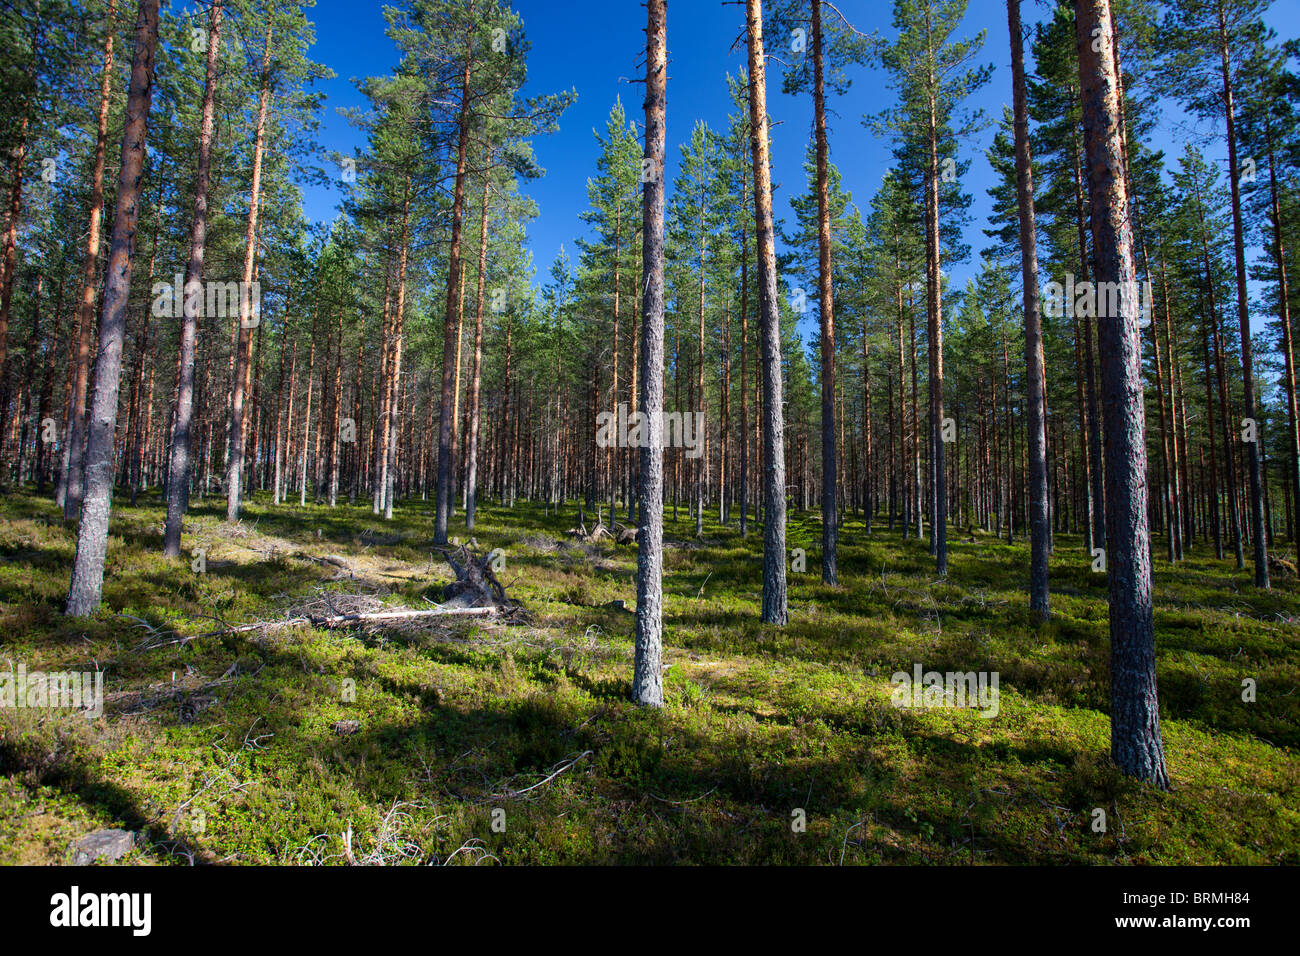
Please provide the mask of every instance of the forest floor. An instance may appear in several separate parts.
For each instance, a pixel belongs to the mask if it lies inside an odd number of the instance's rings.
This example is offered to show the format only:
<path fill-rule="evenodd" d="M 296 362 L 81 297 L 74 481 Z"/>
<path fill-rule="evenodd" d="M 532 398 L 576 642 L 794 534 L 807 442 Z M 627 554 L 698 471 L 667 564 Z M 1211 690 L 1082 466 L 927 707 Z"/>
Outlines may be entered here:
<path fill-rule="evenodd" d="M 281 619 L 300 607 L 428 606 L 452 573 L 432 547 L 432 502 L 402 501 L 391 523 L 357 507 L 273 507 L 259 495 L 236 526 L 224 524 L 224 499 L 194 501 L 181 561 L 161 558 L 163 508 L 156 496 L 115 503 L 102 612 L 79 622 L 62 617 L 75 537 L 48 499 L 15 493 L 0 498 L 0 671 L 104 670 L 104 718 L 48 709 L 0 708 L 0 863 L 68 863 L 70 841 L 99 828 L 122 827 L 144 835 L 123 863 L 449 862 L 454 863 L 1300 863 L 1300 584 L 1277 571 L 1272 592 L 1254 592 L 1249 576 L 1201 551 L 1171 571 L 1158 544 L 1155 585 L 1159 693 L 1172 792 L 1161 793 L 1120 776 L 1109 763 L 1107 611 L 1104 574 L 1094 573 L 1078 539 L 1060 536 L 1052 566 L 1052 621 L 1035 626 L 1026 607 L 1027 545 L 953 531 L 949 579 L 935 580 L 926 544 L 852 518 L 840 532 L 840 588 L 820 584 L 818 515 L 792 513 L 788 546 L 807 549 L 807 571 L 790 575 L 791 624 L 778 630 L 758 622 L 762 537 L 708 520 L 699 540 L 685 508 L 665 523 L 665 708 L 655 713 L 631 705 L 635 549 L 569 539 L 577 508 L 482 505 L 474 537 L 482 549 L 504 549 L 503 582 L 531 615 L 524 625 L 482 619 L 348 630 L 291 626 L 206 637 L 224 626 Z M 974 710 L 894 708 L 890 676 L 920 663 L 924 670 L 999 672 L 1000 712 L 991 720 Z M 1256 681 L 1257 700 L 1242 701 L 1244 679 Z M 203 574 L 190 564 L 195 548 L 206 553 Z M 459 512 L 451 534 L 466 538 Z"/>

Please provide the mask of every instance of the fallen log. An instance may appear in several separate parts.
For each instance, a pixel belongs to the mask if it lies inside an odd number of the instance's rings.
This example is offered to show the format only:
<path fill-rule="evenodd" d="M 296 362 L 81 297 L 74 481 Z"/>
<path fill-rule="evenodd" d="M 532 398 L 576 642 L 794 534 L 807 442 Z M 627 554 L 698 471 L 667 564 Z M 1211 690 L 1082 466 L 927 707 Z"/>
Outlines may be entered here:
<path fill-rule="evenodd" d="M 305 625 L 332 628 L 356 624 L 392 622 L 412 619 L 449 616 L 468 617 L 488 617 L 497 615 L 500 609 L 494 606 L 482 607 L 441 607 L 426 609 L 396 609 L 387 611 L 360 612 L 337 614 L 308 614 L 272 621 L 263 621 L 229 627 L 204 636 L 218 636 L 270 628 L 279 628 Z"/>
<path fill-rule="evenodd" d="M 309 623 L 314 626 L 337 627 L 357 623 L 369 623 L 390 622 L 422 618 L 450 616 L 472 617 L 483 616 L 495 616 L 499 610 L 495 605 L 485 607 L 441 607 L 429 609 L 401 610 L 353 613 L 333 615 L 311 615 L 301 618 L 288 620 L 288 624 Z"/>

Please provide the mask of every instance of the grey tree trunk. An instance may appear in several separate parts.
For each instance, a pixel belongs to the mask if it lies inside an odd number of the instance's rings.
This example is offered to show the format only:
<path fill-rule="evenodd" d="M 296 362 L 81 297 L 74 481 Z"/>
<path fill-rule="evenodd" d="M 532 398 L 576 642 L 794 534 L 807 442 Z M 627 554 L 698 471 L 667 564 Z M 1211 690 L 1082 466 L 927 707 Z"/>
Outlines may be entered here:
<path fill-rule="evenodd" d="M 788 622 L 785 537 L 786 529 L 783 392 L 777 282 L 772 212 L 768 120 L 766 110 L 765 58 L 763 45 L 761 0 L 746 0 L 749 84 L 750 136 L 752 157 L 760 308 L 760 355 L 763 395 L 764 554 L 763 559 L 762 622 L 782 625 Z"/>
<path fill-rule="evenodd" d="M 188 306 L 188 291 L 203 280 L 208 201 L 208 186 L 214 131 L 215 94 L 218 69 L 222 3 L 214 2 L 210 16 L 204 96 L 198 146 L 197 168 L 190 250 L 183 292 L 186 302 L 181 322 L 178 362 L 178 385 L 167 481 L 167 515 L 164 536 L 164 556 L 179 557 L 184 513 L 187 501 L 190 476 L 189 458 L 194 396 L 194 361 L 196 353 L 198 316 Z M 278 456 L 277 452 L 277 491 L 278 487 Z"/>
<path fill-rule="evenodd" d="M 1014 128 L 1022 272 L 1026 370 L 1028 379 L 1028 402 L 1029 516 L 1031 545 L 1030 608 L 1045 621 L 1049 615 L 1049 563 L 1050 545 L 1045 408 L 1044 356 L 1037 274 L 1036 239 L 1031 150 L 1029 140 L 1026 87 L 1023 59 L 1023 40 L 1020 16 L 1020 0 L 1007 0 L 1007 5 L 1012 61 Z"/>
<path fill-rule="evenodd" d="M 646 90 L 642 204 L 643 270 L 644 280 L 642 291 L 641 409 L 645 415 L 649 436 L 640 449 L 640 527 L 638 535 L 637 584 L 633 700 L 642 706 L 661 707 L 663 702 L 662 673 L 663 470 L 664 346 L 664 247 L 666 67 L 666 0 L 647 0 Z"/>
<path fill-rule="evenodd" d="M 126 316 L 130 290 L 133 247 L 138 218 L 159 25 L 159 0 L 141 0 L 137 19 L 134 50 L 121 153 L 119 181 L 99 331 L 99 348 L 94 371 L 94 398 L 90 413 L 84 473 L 84 494 L 77 537 L 77 544 L 65 613 L 73 617 L 93 614 L 101 602 L 113 480 L 113 455 Z"/>
<path fill-rule="evenodd" d="M 1076 0 L 1076 28 L 1097 282 L 1116 283 L 1122 294 L 1118 315 L 1098 316 L 1101 392 L 1104 407 L 1105 483 L 1111 654 L 1112 759 L 1126 773 L 1167 790 L 1169 781 L 1159 723 L 1155 662 L 1151 554 L 1147 514 L 1146 453 L 1138 294 L 1124 171 L 1113 45 L 1114 29 L 1109 0 Z"/>

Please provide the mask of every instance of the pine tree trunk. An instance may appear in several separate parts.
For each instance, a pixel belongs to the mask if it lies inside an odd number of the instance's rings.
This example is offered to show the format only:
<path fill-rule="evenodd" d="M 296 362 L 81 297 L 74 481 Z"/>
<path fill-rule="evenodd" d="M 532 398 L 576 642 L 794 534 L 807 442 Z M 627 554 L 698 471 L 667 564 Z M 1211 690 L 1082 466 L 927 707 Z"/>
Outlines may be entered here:
<path fill-rule="evenodd" d="M 1094 354 L 1096 339 L 1093 333 L 1091 309 L 1083 315 L 1082 350 L 1086 380 L 1085 396 L 1087 409 L 1088 449 L 1088 469 L 1091 491 L 1091 548 L 1106 548 L 1106 537 L 1103 456 L 1101 432 L 1101 416 L 1099 407 Z M 1090 274 L 1083 189 L 1083 175 L 1077 140 L 1073 149 L 1076 199 L 1076 216 L 1079 239 L 1080 279 L 1084 282 L 1089 281 Z"/>
<path fill-rule="evenodd" d="M 1272 128 L 1270 123 L 1267 130 L 1270 173 L 1270 213 L 1273 229 L 1273 250 L 1277 272 L 1279 321 L 1282 329 L 1282 349 L 1284 357 L 1284 388 L 1287 406 L 1288 424 L 1288 453 L 1291 471 L 1288 496 L 1300 509 L 1300 410 L 1296 387 L 1295 352 L 1289 310 L 1289 294 L 1285 263 L 1281 217 L 1278 197 Z M 1292 539 L 1295 544 L 1300 537 L 1296 529 L 1300 522 L 1291 524 Z"/>
<path fill-rule="evenodd" d="M 823 584 L 837 585 L 837 538 L 838 534 L 836 433 L 835 426 L 835 342 L 832 263 L 832 244 L 828 188 L 828 152 L 825 107 L 822 23 L 821 14 L 822 0 L 811 0 L 811 33 L 814 82 L 813 86 L 818 216 L 818 263 L 820 330 L 820 359 L 822 474 L 822 552 L 821 559 Z"/>
<path fill-rule="evenodd" d="M 1229 160 L 1229 177 L 1233 222 L 1237 308 L 1240 332 L 1245 417 L 1256 426 L 1254 440 L 1245 443 L 1253 552 L 1255 587 L 1266 589 L 1270 587 L 1260 457 L 1262 430 L 1257 426 L 1252 344 L 1250 336 L 1249 306 L 1240 191 L 1240 179 L 1234 109 L 1234 92 L 1229 65 L 1229 46 L 1222 4 L 1219 9 L 1219 31 L 1223 88 L 1222 99 L 1225 113 Z"/>
<path fill-rule="evenodd" d="M 152 100 L 155 56 L 159 27 L 159 0 L 141 0 L 137 19 L 134 50 L 121 153 L 119 182 L 99 333 L 99 349 L 94 372 L 94 401 L 90 412 L 84 474 L 84 491 L 75 555 L 65 614 L 84 617 L 100 606 L 111 506 L 114 445 L 126 315 L 130 291 L 132 256 L 139 209 L 149 116 Z"/>
<path fill-rule="evenodd" d="M 1119 315 L 1099 316 L 1100 366 L 1106 449 L 1106 519 L 1109 548 L 1108 582 L 1110 602 L 1112 758 L 1124 772 L 1167 790 L 1169 781 L 1159 723 L 1155 660 L 1151 568 L 1146 489 L 1147 470 L 1137 286 L 1125 183 L 1113 45 L 1113 25 L 1109 0 L 1076 0 L 1076 28 L 1097 282 L 1115 283 L 1122 293 Z"/>
<path fill-rule="evenodd" d="M 64 433 L 60 484 L 65 520 L 75 520 L 79 512 L 83 488 L 83 468 L 85 448 L 86 404 L 93 340 L 100 239 L 103 209 L 103 188 L 107 146 L 107 132 L 113 81 L 113 55 L 115 0 L 111 0 L 105 18 L 107 24 L 102 67 L 94 166 L 91 181 L 91 204 L 82 277 L 72 398 L 70 414 Z"/>
<path fill-rule="evenodd" d="M 784 411 L 778 293 L 772 209 L 764 44 L 761 0 L 746 0 L 748 52 L 750 131 L 758 260 L 760 311 L 760 343 L 763 392 L 764 551 L 763 564 L 762 622 L 784 626 L 788 621 L 786 573 L 786 519 Z"/>
<path fill-rule="evenodd" d="M 194 400 L 194 363 L 197 346 L 198 309 L 191 309 L 187 300 L 181 319 L 177 397 L 171 440 L 166 490 L 167 512 L 164 534 L 164 556 L 172 558 L 179 556 L 184 515 L 190 479 L 190 447 Z M 223 4 L 215 2 L 210 13 L 205 84 L 198 145 L 196 181 L 189 255 L 183 292 L 188 301 L 190 289 L 201 290 L 204 270 L 208 201 L 208 188 L 212 148 L 215 136 L 215 101 Z"/>
<path fill-rule="evenodd" d="M 484 171 L 480 220 L 480 244 L 479 249 L 474 341 L 470 387 L 469 406 L 468 450 L 466 456 L 466 485 L 465 514 L 466 530 L 474 531 L 478 480 L 477 465 L 480 431 L 480 393 L 482 372 L 481 368 L 487 256 L 488 203 L 490 176 Z"/>
<path fill-rule="evenodd" d="M 444 350 L 441 389 L 439 441 L 434 539 L 434 544 L 446 544 L 453 492 L 454 406 L 453 382 L 456 372 L 458 295 L 461 279 L 461 243 L 463 227 L 466 162 L 469 135 L 470 83 L 472 50 L 467 39 L 462 79 L 458 123 L 457 161 L 453 195 L 451 241 L 448 256 L 448 271 L 444 328 Z"/>
<path fill-rule="evenodd" d="M 663 547 L 664 271 L 665 132 L 667 51 L 666 46 L 666 0 L 647 0 L 646 89 L 642 203 L 643 251 L 641 382 L 641 405 L 649 435 L 640 448 L 640 521 L 638 553 L 633 699 L 641 706 L 661 707 L 663 703 L 662 675 Z"/>
<path fill-rule="evenodd" d="M 252 327 L 260 322 L 260 316 L 254 321 L 249 294 L 257 251 L 256 243 L 266 122 L 270 93 L 271 26 L 268 22 L 264 37 L 264 49 L 260 73 L 259 105 L 255 131 L 250 192 L 240 299 L 228 434 L 228 456 L 226 476 L 227 505 L 226 519 L 233 523 L 239 519 L 242 485 L 244 411 L 247 371 L 251 359 Z"/>
<path fill-rule="evenodd" d="M 1044 358 L 1039 297 L 1033 181 L 1019 0 L 1007 0 L 1007 5 L 1012 61 L 1015 151 L 1022 271 L 1027 397 L 1031 563 L 1029 595 L 1031 610 L 1044 620 L 1049 616 L 1049 568 L 1050 534 L 1048 507 Z"/>
<path fill-rule="evenodd" d="M 749 252 L 747 224 L 742 224 L 742 233 L 740 247 L 741 271 L 741 295 L 740 302 L 741 326 L 740 377 L 739 400 L 740 422 L 739 524 L 742 540 L 748 533 L 749 438 L 747 377 L 749 332 L 748 319 L 748 258 Z"/>

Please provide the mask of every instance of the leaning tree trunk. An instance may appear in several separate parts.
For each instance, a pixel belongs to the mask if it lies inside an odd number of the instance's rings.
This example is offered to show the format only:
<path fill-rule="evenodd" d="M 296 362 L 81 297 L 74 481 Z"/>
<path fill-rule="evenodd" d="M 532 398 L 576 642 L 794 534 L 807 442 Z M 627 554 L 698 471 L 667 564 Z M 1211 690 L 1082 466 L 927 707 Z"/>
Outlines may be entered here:
<path fill-rule="evenodd" d="M 249 293 L 257 250 L 257 229 L 266 119 L 270 93 L 270 65 L 272 29 L 269 22 L 264 37 L 264 52 L 261 65 L 259 105 L 254 144 L 249 212 L 247 222 L 238 325 L 236 332 L 236 353 L 233 372 L 228 438 L 227 485 L 227 522 L 238 521 L 241 501 L 242 481 L 245 386 L 252 345 L 251 330 L 254 324 L 249 309 L 250 304 Z"/>
<path fill-rule="evenodd" d="M 113 455 L 126 316 L 130 290 L 133 248 L 138 216 L 159 24 L 159 0 L 140 0 L 121 154 L 120 173 L 99 330 L 99 346 L 94 375 L 94 399 L 90 414 L 85 465 L 85 489 L 77 538 L 77 544 L 65 613 L 76 617 L 95 612 L 101 602 L 113 480 Z"/>
<path fill-rule="evenodd" d="M 831 585 L 837 584 L 837 546 L 838 524 L 837 493 L 837 463 L 835 429 L 835 340 L 831 252 L 832 248 L 828 188 L 828 153 L 825 109 L 822 24 L 821 15 L 822 0 L 812 0 L 812 36 L 818 216 L 818 245 L 821 381 L 822 476 L 822 582 Z"/>
<path fill-rule="evenodd" d="M 782 369 L 773 219 L 772 214 L 768 119 L 766 109 L 765 57 L 763 44 L 761 0 L 746 0 L 748 52 L 750 129 L 760 296 L 760 343 L 763 390 L 764 551 L 763 560 L 762 621 L 783 626 L 788 620 L 785 554 L 786 514 Z"/>
<path fill-rule="evenodd" d="M 198 308 L 190 309 L 189 292 L 201 289 L 204 265 L 208 201 L 208 185 L 215 126 L 214 119 L 222 10 L 221 2 L 214 2 L 210 16 L 205 83 L 198 147 L 197 167 L 190 249 L 184 288 L 185 300 L 181 322 L 178 362 L 178 387 L 166 486 L 167 514 L 164 536 L 164 556 L 179 557 L 184 515 L 190 479 L 190 435 L 193 419 L 194 389 L 194 362 L 197 346 Z"/>
<path fill-rule="evenodd" d="M 1151 560 L 1147 510 L 1146 455 L 1138 293 L 1127 199 L 1113 51 L 1114 31 L 1109 0 L 1076 0 L 1076 28 L 1097 282 L 1115 283 L 1120 292 L 1119 315 L 1098 315 L 1101 389 L 1104 412 L 1106 524 L 1109 557 L 1108 578 L 1110 613 L 1112 758 L 1124 772 L 1167 790 L 1169 781 L 1159 723 L 1155 660 Z"/>
<path fill-rule="evenodd" d="M 661 707 L 663 702 L 662 676 L 663 466 L 664 346 L 664 247 L 666 67 L 666 0 L 647 0 L 648 17 L 646 59 L 645 142 L 642 180 L 643 261 L 641 379 L 641 404 L 649 434 L 640 449 L 640 524 L 637 569 L 637 597 L 633 686 L 633 700 L 642 706 Z"/>
<path fill-rule="evenodd" d="M 1049 524 L 1045 402 L 1044 357 L 1038 283 L 1032 163 L 1030 146 L 1019 0 L 1006 0 L 1012 58 L 1015 151 L 1021 250 L 1027 386 L 1029 484 L 1029 517 L 1031 544 L 1030 608 L 1043 619 L 1049 617 L 1049 562 L 1051 529 Z"/>

